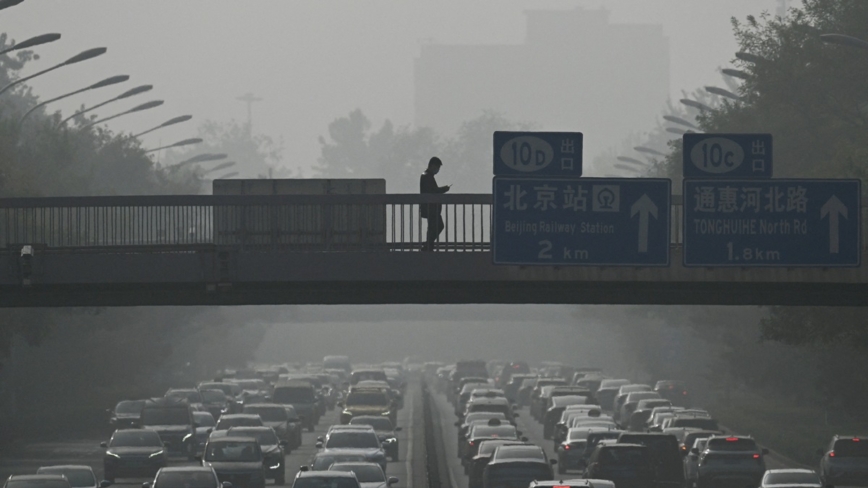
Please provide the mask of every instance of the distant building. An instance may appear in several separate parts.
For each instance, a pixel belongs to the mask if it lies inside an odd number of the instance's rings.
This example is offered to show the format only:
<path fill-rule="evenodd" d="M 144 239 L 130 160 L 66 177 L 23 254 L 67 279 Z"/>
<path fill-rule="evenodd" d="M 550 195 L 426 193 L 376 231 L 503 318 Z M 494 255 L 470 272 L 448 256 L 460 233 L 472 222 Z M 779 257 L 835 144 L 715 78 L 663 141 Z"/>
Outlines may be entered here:
<path fill-rule="evenodd" d="M 441 132 L 452 133 L 464 122 L 477 117 L 485 110 L 495 110 L 513 121 L 536 123 L 541 130 L 581 131 L 585 133 L 585 161 L 589 163 L 595 153 L 620 142 L 630 131 L 647 131 L 657 118 L 669 95 L 669 43 L 660 25 L 610 24 L 608 11 L 578 8 L 564 11 L 527 10 L 527 36 L 524 45 L 423 45 L 420 56 L 415 60 L 415 124 L 420 127 L 431 127 Z"/>

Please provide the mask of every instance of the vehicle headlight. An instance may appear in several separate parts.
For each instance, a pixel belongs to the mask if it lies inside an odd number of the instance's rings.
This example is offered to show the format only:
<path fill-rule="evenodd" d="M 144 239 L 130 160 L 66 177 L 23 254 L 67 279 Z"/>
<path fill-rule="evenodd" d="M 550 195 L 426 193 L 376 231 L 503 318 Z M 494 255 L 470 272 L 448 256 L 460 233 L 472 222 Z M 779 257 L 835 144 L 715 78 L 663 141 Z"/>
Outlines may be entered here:
<path fill-rule="evenodd" d="M 155 452 L 150 455 L 149 458 L 152 458 L 160 456 L 164 454 L 164 450 L 160 450 L 160 451 Z"/>
<path fill-rule="evenodd" d="M 106 451 L 106 455 L 112 457 L 117 458 L 115 459 L 120 459 L 120 455 L 117 454 L 110 451 Z"/>
<path fill-rule="evenodd" d="M 194 435 L 189 433 L 183 437 L 182 442 L 186 442 Z"/>
<path fill-rule="evenodd" d="M 390 410 L 385 412 L 384 412 L 380 415 L 386 416 L 390 416 L 391 414 Z"/>

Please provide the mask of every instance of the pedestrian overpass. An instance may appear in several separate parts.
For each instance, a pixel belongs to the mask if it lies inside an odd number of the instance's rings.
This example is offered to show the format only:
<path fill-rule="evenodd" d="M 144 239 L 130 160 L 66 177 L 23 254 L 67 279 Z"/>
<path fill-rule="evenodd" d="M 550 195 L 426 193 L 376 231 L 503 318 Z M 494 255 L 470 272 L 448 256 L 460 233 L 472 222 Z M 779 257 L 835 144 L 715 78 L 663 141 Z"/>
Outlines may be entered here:
<path fill-rule="evenodd" d="M 14 198 L 0 199 L 0 307 L 307 304 L 457 304 L 461 303 L 819 305 L 856 306 L 868 304 L 868 274 L 863 267 L 853 268 L 686 268 L 682 266 L 681 197 L 673 197 L 670 267 L 552 267 L 492 265 L 490 252 L 491 194 L 437 195 L 382 194 L 378 195 L 253 195 Z M 420 204 L 441 203 L 446 226 L 436 252 L 419 252 L 427 228 L 419 216 Z"/>

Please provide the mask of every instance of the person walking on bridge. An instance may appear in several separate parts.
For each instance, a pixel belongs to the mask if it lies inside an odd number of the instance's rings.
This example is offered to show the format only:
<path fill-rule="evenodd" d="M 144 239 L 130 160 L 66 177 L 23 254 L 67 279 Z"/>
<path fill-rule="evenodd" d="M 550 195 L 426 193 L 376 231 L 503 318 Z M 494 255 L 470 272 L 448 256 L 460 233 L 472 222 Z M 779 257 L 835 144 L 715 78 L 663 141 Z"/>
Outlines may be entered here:
<path fill-rule="evenodd" d="M 434 245 L 445 226 L 441 214 L 441 204 L 422 204 L 420 207 L 422 217 L 427 219 L 427 242 L 422 246 L 422 251 L 434 251 Z M 427 169 L 422 174 L 420 178 L 420 194 L 442 194 L 448 192 L 452 185 L 438 186 L 435 177 L 439 172 L 443 162 L 437 157 L 432 157 L 429 161 Z"/>

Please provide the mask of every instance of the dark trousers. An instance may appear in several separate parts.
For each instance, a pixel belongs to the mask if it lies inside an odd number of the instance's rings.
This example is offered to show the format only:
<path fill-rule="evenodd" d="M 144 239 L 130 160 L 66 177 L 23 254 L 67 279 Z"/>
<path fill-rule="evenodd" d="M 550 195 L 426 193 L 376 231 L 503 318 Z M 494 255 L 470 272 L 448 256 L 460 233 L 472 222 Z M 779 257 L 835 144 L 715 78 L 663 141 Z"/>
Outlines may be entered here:
<path fill-rule="evenodd" d="M 433 250 L 434 246 L 434 242 L 438 239 L 439 235 L 445 227 L 444 222 L 440 214 L 427 217 L 428 224 L 427 229 L 427 242 L 426 246 L 428 250 Z"/>

